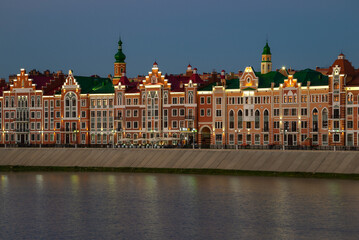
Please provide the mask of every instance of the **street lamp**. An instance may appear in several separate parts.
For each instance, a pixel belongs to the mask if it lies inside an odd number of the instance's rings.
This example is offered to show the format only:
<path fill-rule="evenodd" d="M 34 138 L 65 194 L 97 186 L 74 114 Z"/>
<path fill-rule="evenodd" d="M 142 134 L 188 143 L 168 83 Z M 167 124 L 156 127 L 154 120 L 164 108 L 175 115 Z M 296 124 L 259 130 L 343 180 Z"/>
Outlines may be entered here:
<path fill-rule="evenodd" d="M 113 135 L 112 144 L 114 149 L 115 142 L 116 130 L 117 129 L 114 129 L 112 131 Z"/>
<path fill-rule="evenodd" d="M 77 148 L 77 142 L 78 138 L 77 135 L 79 132 L 80 131 L 76 129 L 75 131 L 74 129 L 74 133 L 76 137 L 75 140 L 75 148 Z"/>
<path fill-rule="evenodd" d="M 238 149 L 238 135 L 237 134 L 238 130 L 236 128 L 235 131 L 235 137 L 234 141 L 236 144 L 236 149 L 237 151 Z M 237 143 L 236 143 L 236 138 L 237 140 Z"/>
<path fill-rule="evenodd" d="M 194 129 L 196 128 L 192 129 L 193 137 L 193 142 L 192 140 L 193 144 L 193 149 L 195 149 L 195 135 L 196 129 Z"/>

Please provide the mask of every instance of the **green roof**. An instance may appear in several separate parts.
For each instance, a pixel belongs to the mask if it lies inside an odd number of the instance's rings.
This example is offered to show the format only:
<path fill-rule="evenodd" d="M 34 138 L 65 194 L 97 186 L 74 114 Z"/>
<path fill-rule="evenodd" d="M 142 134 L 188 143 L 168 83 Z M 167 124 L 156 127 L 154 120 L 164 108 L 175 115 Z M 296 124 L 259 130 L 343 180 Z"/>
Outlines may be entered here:
<path fill-rule="evenodd" d="M 266 42 L 266 44 L 264 48 L 263 49 L 262 55 L 271 55 L 270 48 L 268 44 L 268 42 Z"/>
<path fill-rule="evenodd" d="M 217 84 L 217 82 L 213 82 L 213 83 L 206 85 L 205 86 L 198 89 L 198 91 L 212 91 L 213 86 L 216 86 Z"/>
<path fill-rule="evenodd" d="M 239 89 L 239 79 L 230 79 L 232 80 L 227 80 L 226 83 L 227 86 L 226 89 Z"/>
<path fill-rule="evenodd" d="M 294 79 L 297 79 L 297 81 L 302 83 L 302 86 L 306 86 L 308 81 L 310 81 L 310 86 L 324 86 L 328 85 L 328 76 L 326 76 L 317 71 L 310 69 L 306 69 L 301 71 L 296 72 L 293 76 Z"/>
<path fill-rule="evenodd" d="M 118 51 L 115 55 L 116 62 L 120 63 L 124 63 L 126 58 L 125 54 L 122 51 L 122 42 L 123 41 L 119 40 L 118 45 Z"/>
<path fill-rule="evenodd" d="M 255 73 L 258 78 L 258 88 L 269 88 L 271 87 L 271 83 L 274 82 L 274 87 L 279 87 L 279 84 L 284 82 L 284 79 L 288 78 L 286 77 L 279 72 L 275 71 L 272 71 L 265 74 L 261 74 L 260 72 L 255 72 Z"/>
<path fill-rule="evenodd" d="M 107 78 L 94 77 L 74 76 L 74 77 L 79 85 L 80 85 L 82 95 L 83 94 L 87 94 L 92 93 L 90 94 L 109 93 L 114 93 L 114 87 L 112 82 L 111 79 Z"/>

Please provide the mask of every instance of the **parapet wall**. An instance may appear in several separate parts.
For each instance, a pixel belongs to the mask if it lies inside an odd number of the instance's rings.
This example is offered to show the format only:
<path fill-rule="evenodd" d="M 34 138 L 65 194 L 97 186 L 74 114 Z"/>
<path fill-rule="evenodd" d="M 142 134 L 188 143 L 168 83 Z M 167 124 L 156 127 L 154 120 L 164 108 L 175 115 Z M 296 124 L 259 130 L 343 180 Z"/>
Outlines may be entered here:
<path fill-rule="evenodd" d="M 6 149 L 2 148 L 0 151 L 0 165 L 4 166 L 9 165 L 59 167 L 99 167 L 122 168 L 167 168 L 190 169 L 210 169 L 233 170 L 265 171 L 282 172 L 334 173 L 349 174 L 359 174 L 359 152 L 307 151 L 280 151 L 258 150 L 206 150 L 174 149 L 92 149 L 38 148 L 10 148 Z"/>

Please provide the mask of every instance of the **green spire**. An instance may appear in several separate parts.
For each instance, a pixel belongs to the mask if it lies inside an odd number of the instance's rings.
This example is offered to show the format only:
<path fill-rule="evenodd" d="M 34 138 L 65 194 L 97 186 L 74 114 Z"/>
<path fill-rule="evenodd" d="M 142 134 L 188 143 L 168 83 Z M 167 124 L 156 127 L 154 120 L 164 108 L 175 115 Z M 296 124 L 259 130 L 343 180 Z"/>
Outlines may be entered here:
<path fill-rule="evenodd" d="M 118 42 L 118 51 L 115 55 L 116 62 L 120 63 L 124 63 L 126 58 L 125 54 L 122 51 L 122 44 L 121 37 Z"/>
<path fill-rule="evenodd" d="M 263 49 L 262 55 L 271 55 L 270 48 L 268 44 L 268 42 L 267 40 L 265 47 Z"/>

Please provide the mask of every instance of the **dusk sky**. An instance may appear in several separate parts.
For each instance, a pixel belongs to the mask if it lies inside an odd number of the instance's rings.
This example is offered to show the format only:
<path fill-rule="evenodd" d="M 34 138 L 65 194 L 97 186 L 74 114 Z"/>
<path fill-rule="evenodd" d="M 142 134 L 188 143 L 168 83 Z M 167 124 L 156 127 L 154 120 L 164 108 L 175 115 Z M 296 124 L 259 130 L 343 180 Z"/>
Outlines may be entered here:
<path fill-rule="evenodd" d="M 158 62 L 160 70 L 164 73 L 184 73 L 188 63 L 198 68 L 200 73 L 224 69 L 228 72 L 236 72 L 250 65 L 259 71 L 261 54 L 268 34 L 274 69 L 284 66 L 296 69 L 313 68 L 317 66 L 327 67 L 333 63 L 338 54 L 342 51 L 357 69 L 359 65 L 359 1 L 309 0 L 294 1 L 282 0 L 277 1 L 257 0 L 246 1 L 230 0 L 183 0 L 179 1 L 161 0 L 105 0 L 101 1 L 89 0 L 64 0 L 60 1 L 38 0 L 12 0 L 2 2 L 0 6 L 0 77 L 8 79 L 9 74 L 19 73 L 20 68 L 57 71 L 62 70 L 67 73 L 69 69 L 73 69 L 75 75 L 90 75 L 97 74 L 104 77 L 113 73 L 114 55 L 117 51 L 117 42 L 120 34 L 123 42 L 123 50 L 127 57 L 127 75 L 131 77 L 148 73 L 154 61 Z"/>

